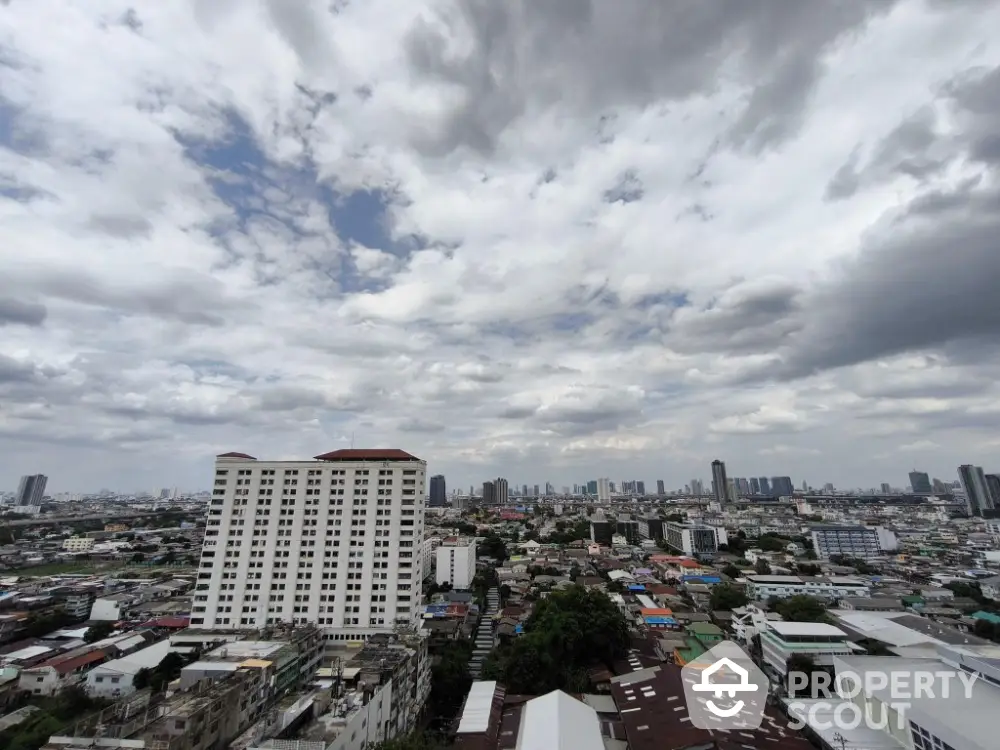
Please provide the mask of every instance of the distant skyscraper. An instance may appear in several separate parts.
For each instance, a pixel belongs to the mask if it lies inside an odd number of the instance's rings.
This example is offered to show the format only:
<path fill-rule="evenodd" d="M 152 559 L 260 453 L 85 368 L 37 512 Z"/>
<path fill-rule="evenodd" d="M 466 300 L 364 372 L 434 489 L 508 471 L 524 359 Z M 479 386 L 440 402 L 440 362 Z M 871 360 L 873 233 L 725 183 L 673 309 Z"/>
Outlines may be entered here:
<path fill-rule="evenodd" d="M 447 504 L 446 493 L 446 483 L 444 475 L 435 475 L 430 478 L 429 493 L 429 507 L 443 507 Z"/>
<path fill-rule="evenodd" d="M 656 484 L 657 488 L 657 495 L 661 496 L 665 495 L 665 485 L 664 480 L 657 480 Z"/>
<path fill-rule="evenodd" d="M 912 492 L 916 494 L 929 494 L 933 491 L 929 476 L 927 473 L 914 470 L 909 473 L 909 478 Z"/>
<path fill-rule="evenodd" d="M 713 484 L 713 488 L 716 500 L 722 504 L 728 501 L 727 493 L 728 483 L 725 464 L 720 460 L 714 460 L 711 465 Z"/>
<path fill-rule="evenodd" d="M 891 494 L 892 490 L 889 483 L 881 483 L 881 494 L 886 495 Z"/>
<path fill-rule="evenodd" d="M 759 478 L 755 477 L 750 478 L 750 483 L 751 493 L 754 495 L 761 495 L 761 490 Z"/>
<path fill-rule="evenodd" d="M 992 500 L 994 508 L 1000 507 L 1000 474 L 985 474 L 985 478 L 988 490 Z"/>
<path fill-rule="evenodd" d="M 638 479 L 635 483 L 635 491 L 637 495 L 641 496 L 645 496 L 645 490 L 644 481 Z"/>
<path fill-rule="evenodd" d="M 762 495 L 769 496 L 772 494 L 772 490 L 770 486 L 769 479 L 766 477 L 760 477 L 759 480 L 760 488 L 760 492 Z"/>
<path fill-rule="evenodd" d="M 529 489 L 527 484 L 523 484 L 522 487 L 522 495 L 523 497 L 527 497 L 529 493 L 528 492 Z"/>
<path fill-rule="evenodd" d="M 794 486 L 790 477 L 785 476 L 771 477 L 771 488 L 774 495 L 781 496 L 791 496 L 794 492 Z"/>
<path fill-rule="evenodd" d="M 690 485 L 690 494 L 692 495 L 699 496 L 704 494 L 704 489 L 702 481 L 697 479 L 692 479 Z"/>
<path fill-rule="evenodd" d="M 745 497 L 751 495 L 751 487 L 748 479 L 744 478 L 739 478 L 739 490 L 740 496 Z"/>
<path fill-rule="evenodd" d="M 540 488 L 538 484 L 533 485 L 533 493 L 535 497 L 539 497 L 541 494 L 540 492 Z"/>
<path fill-rule="evenodd" d="M 47 476 L 39 474 L 37 475 L 26 475 L 21 477 L 15 500 L 15 504 L 21 506 L 36 506 L 41 505 L 47 482 Z"/>
<path fill-rule="evenodd" d="M 482 503 L 484 506 L 496 504 L 496 487 L 493 481 L 487 481 L 483 483 L 482 494 Z"/>
<path fill-rule="evenodd" d="M 499 505 L 506 505 L 509 501 L 508 481 L 503 478 L 497 478 L 494 483 L 496 495 L 496 503 Z"/>
<path fill-rule="evenodd" d="M 545 482 L 545 493 L 547 496 L 554 495 L 555 493 L 554 487 L 551 482 Z"/>
<path fill-rule="evenodd" d="M 599 501 L 604 502 L 610 501 L 612 489 L 610 480 L 606 478 L 597 479 L 597 496 Z"/>
<path fill-rule="evenodd" d="M 586 485 L 586 492 L 588 495 L 595 496 L 598 494 L 598 480 L 589 480 Z"/>
<path fill-rule="evenodd" d="M 970 515 L 975 516 L 983 516 L 985 511 L 993 510 L 995 506 L 983 469 L 972 465 L 961 465 L 958 470 L 958 474 L 967 499 L 967 508 Z"/>

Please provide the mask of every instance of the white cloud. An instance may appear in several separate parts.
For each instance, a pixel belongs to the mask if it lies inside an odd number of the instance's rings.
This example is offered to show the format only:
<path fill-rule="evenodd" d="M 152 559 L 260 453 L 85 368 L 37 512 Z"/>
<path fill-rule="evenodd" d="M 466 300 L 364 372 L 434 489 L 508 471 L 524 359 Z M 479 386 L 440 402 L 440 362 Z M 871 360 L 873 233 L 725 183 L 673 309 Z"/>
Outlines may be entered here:
<path fill-rule="evenodd" d="M 961 176 L 984 175 L 966 194 L 985 205 L 992 164 L 974 139 L 994 129 L 982 113 L 955 115 L 955 82 L 1000 64 L 998 3 L 859 2 L 841 14 L 815 3 L 788 14 L 784 1 L 724 14 L 708 3 L 679 27 L 673 15 L 690 4 L 599 0 L 555 9 L 512 2 L 491 15 L 480 0 L 383 0 L 337 4 L 264 0 L 153 3 L 34 0 L 0 16 L 0 470 L 0 487 L 31 470 L 51 474 L 53 490 L 207 484 L 209 461 L 219 451 L 305 457 L 345 444 L 397 445 L 423 455 L 457 487 L 503 472 L 514 482 L 568 484 L 608 474 L 682 486 L 720 455 L 737 475 L 784 474 L 865 487 L 903 475 L 897 452 L 931 439 L 921 467 L 949 479 L 958 463 L 981 462 L 996 422 L 997 342 L 948 334 L 920 339 L 843 311 L 875 287 L 850 283 L 851 263 L 872 257 L 917 199 L 956 198 Z M 890 159 L 901 123 L 928 107 L 942 118 L 920 158 L 957 155 L 940 173 L 916 174 L 912 161 Z M 389 197 L 386 215 L 376 217 L 337 199 L 358 189 Z M 828 201 L 830 181 L 852 163 L 861 171 L 851 195 Z M 442 14 L 462 33 L 436 47 L 423 24 Z M 990 330 L 963 307 L 954 318 L 969 329 Z M 868 329 L 888 341 L 847 346 Z M 774 444 L 774 433 L 793 433 L 795 444 Z"/>

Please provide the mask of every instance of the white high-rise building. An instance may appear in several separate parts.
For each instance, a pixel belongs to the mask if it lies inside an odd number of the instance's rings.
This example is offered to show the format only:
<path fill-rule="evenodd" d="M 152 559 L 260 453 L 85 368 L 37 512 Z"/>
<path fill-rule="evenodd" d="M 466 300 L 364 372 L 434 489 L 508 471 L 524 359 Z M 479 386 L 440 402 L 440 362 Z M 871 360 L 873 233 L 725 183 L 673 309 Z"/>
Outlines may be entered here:
<path fill-rule="evenodd" d="M 236 629 L 282 623 L 316 623 L 330 640 L 359 640 L 374 633 L 391 632 L 396 623 L 416 624 L 420 618 L 426 462 L 398 449 L 368 450 L 343 449 L 302 461 L 265 461 L 238 452 L 217 455 L 214 486 L 192 611 L 191 626 L 213 629 Z"/>
<path fill-rule="evenodd" d="M 453 590 L 464 591 L 470 590 L 476 573 L 476 539 L 448 538 L 436 549 L 436 584 L 449 583 Z"/>
<path fill-rule="evenodd" d="M 601 478 L 597 480 L 598 488 L 597 487 L 598 502 L 609 502 L 611 498 L 611 484 L 609 478 Z"/>

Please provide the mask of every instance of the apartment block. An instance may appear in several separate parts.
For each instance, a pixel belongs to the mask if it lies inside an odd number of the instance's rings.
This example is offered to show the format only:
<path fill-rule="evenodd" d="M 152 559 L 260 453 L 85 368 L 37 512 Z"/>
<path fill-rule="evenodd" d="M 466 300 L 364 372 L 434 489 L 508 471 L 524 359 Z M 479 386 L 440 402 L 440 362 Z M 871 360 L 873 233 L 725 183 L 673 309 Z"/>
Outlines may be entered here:
<path fill-rule="evenodd" d="M 467 590 L 471 589 L 476 570 L 476 543 L 475 539 L 448 538 L 443 541 L 436 551 L 436 580 L 438 584 L 449 583 L 454 590 Z"/>
<path fill-rule="evenodd" d="M 869 597 L 871 593 L 870 584 L 858 579 L 845 577 L 820 577 L 785 575 L 751 575 L 746 577 L 747 581 L 746 593 L 751 600 L 764 601 L 773 596 L 782 599 L 797 595 L 806 595 L 829 600 L 841 599 L 851 597 Z"/>
<path fill-rule="evenodd" d="M 300 461 L 262 461 L 241 452 L 217 455 L 214 486 L 192 611 L 192 627 L 224 630 L 287 624 L 317 623 L 328 641 L 360 641 L 376 633 L 392 632 L 396 626 L 416 626 L 420 614 L 425 500 L 426 462 L 398 449 L 370 450 L 343 449 Z"/>
<path fill-rule="evenodd" d="M 686 555 L 692 556 L 698 554 L 712 554 L 717 552 L 720 544 L 728 544 L 728 537 L 725 529 L 721 527 L 695 524 L 687 524 L 672 522 L 663 523 L 663 536 L 667 544 Z"/>
<path fill-rule="evenodd" d="M 811 527 L 811 535 L 816 555 L 819 559 L 826 560 L 835 555 L 867 560 L 882 556 L 898 549 L 898 540 L 892 531 L 882 527 L 824 525 Z"/>

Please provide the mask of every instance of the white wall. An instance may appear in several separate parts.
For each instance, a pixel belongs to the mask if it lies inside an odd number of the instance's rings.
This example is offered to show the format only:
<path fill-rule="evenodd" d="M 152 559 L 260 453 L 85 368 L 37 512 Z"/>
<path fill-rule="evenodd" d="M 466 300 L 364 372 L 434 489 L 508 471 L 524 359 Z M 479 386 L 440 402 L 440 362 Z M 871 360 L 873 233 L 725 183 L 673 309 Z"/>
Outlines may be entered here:
<path fill-rule="evenodd" d="M 86 685 L 86 690 L 89 696 L 114 699 L 127 696 L 136 691 L 132 683 L 134 674 L 119 672 L 110 667 L 99 666 L 87 674 Z"/>
<path fill-rule="evenodd" d="M 47 667 L 21 671 L 19 680 L 18 690 L 30 692 L 35 695 L 51 695 L 57 692 L 61 688 L 62 684 L 55 669 L 51 667 Z"/>
<path fill-rule="evenodd" d="M 391 631 L 397 618 L 416 623 L 420 619 L 426 463 L 419 461 L 294 461 L 290 462 L 218 458 L 201 562 L 192 609 L 192 626 L 216 629 L 263 626 L 271 622 L 313 622 L 331 636 Z M 360 574 L 360 591 L 347 591 L 347 574 Z"/>
<path fill-rule="evenodd" d="M 441 584 L 448 581 L 454 590 L 467 590 L 471 588 L 473 579 L 475 575 L 476 547 L 474 539 L 468 545 L 458 546 L 443 545 L 437 549 L 436 574 L 436 583 Z"/>

